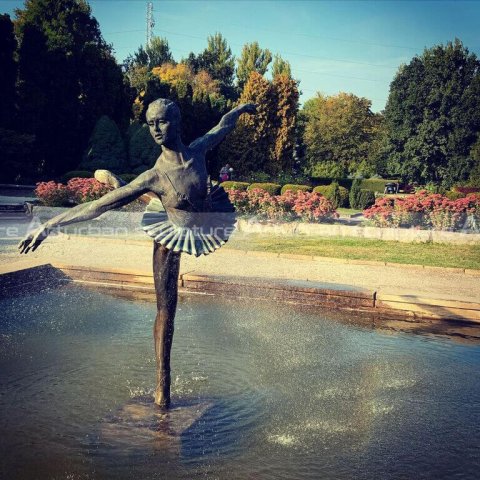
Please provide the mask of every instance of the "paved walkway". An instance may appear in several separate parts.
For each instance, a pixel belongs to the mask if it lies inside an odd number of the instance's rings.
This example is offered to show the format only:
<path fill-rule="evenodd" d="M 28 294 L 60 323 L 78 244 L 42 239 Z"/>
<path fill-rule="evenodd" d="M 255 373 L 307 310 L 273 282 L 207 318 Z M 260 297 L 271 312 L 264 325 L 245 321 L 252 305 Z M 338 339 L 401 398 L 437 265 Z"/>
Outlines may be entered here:
<path fill-rule="evenodd" d="M 186 255 L 182 255 L 181 273 L 194 272 L 200 274 L 215 275 L 219 274 L 270 279 L 276 278 L 314 281 L 361 287 L 376 291 L 383 294 L 400 295 L 411 295 L 448 300 L 480 302 L 480 275 L 475 272 L 468 274 L 450 269 L 376 265 L 366 263 L 344 263 L 340 260 L 295 256 L 285 256 L 251 251 L 247 252 L 229 249 L 228 246 L 209 256 L 196 258 Z M 7 272 L 42 264 L 49 263 L 133 270 L 147 273 L 151 271 L 152 243 L 148 240 L 124 240 L 88 237 L 83 238 L 61 236 L 49 238 L 38 250 L 27 255 L 17 254 L 15 238 L 0 241 L 0 273 Z"/>

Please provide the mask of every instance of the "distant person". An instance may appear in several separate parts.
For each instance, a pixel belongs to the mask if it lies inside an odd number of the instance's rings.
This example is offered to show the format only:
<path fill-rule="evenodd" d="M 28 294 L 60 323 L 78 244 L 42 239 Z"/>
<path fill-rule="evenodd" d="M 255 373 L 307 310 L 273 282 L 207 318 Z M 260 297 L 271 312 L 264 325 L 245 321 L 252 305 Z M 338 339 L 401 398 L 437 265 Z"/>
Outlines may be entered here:
<path fill-rule="evenodd" d="M 220 169 L 219 176 L 219 183 L 225 182 L 226 181 L 231 180 L 231 176 L 233 171 L 233 169 L 228 163 Z"/>

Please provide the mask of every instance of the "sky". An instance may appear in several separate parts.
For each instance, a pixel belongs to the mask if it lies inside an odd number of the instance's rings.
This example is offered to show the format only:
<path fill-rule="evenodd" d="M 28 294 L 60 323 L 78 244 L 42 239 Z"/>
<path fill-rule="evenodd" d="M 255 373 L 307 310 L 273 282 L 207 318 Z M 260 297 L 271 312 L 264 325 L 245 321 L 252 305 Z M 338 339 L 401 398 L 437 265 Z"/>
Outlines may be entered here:
<path fill-rule="evenodd" d="M 199 0 L 153 1 L 154 34 L 167 39 L 175 59 L 179 61 L 191 52 L 200 53 L 206 46 L 208 36 L 220 31 L 227 40 L 235 56 L 239 57 L 243 44 L 257 40 L 262 48 L 267 48 L 274 54 L 278 53 L 291 64 L 293 77 L 300 81 L 303 102 L 318 92 L 328 95 L 334 95 L 341 91 L 370 99 L 375 112 L 383 110 L 387 100 L 390 83 L 401 64 L 408 63 L 416 55 L 420 55 L 424 49 L 459 38 L 468 49 L 480 57 L 480 1 L 330 1 L 272 0 L 268 1 L 220 0 L 203 1 Z M 120 63 L 146 41 L 146 0 L 90 0 L 93 14 L 98 21 L 105 40 L 113 46 L 117 59 Z M 0 0 L 0 13 L 8 13 L 13 17 L 15 8 L 22 8 L 24 2 L 20 0 Z"/>

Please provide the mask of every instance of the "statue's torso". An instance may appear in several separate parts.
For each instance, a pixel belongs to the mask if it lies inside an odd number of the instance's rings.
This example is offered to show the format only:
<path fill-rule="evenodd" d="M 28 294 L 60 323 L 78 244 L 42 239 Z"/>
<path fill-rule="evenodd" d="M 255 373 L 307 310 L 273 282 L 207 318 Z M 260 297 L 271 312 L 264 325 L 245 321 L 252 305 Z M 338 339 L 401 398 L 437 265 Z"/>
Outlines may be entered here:
<path fill-rule="evenodd" d="M 189 211 L 196 210 L 203 210 L 203 206 L 208 193 L 208 173 L 207 173 L 204 159 L 197 156 L 190 155 L 189 159 L 180 164 L 164 161 L 160 158 L 157 166 L 158 181 L 153 185 L 151 190 L 159 196 L 165 208 L 172 208 Z"/>

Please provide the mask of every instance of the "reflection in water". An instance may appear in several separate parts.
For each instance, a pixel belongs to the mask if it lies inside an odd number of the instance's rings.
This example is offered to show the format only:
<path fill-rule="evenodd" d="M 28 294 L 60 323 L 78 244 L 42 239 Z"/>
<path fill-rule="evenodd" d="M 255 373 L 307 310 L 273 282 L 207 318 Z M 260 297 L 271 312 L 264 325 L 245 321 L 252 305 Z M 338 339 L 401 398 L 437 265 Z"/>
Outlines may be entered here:
<path fill-rule="evenodd" d="M 480 419 L 479 343 L 477 329 L 451 325 L 444 326 L 451 338 L 442 336 L 438 324 L 412 324 L 390 321 L 382 324 L 367 317 L 283 306 L 198 296 L 180 299 L 173 353 L 173 410 L 167 413 L 157 410 L 152 401 L 155 367 L 151 334 L 155 308 L 149 301 L 135 301 L 69 286 L 1 301 L 0 346 L 0 449 L 0 478 L 170 478 L 287 479 L 308 478 L 475 478 L 478 472 L 480 435 L 477 426 Z"/>

